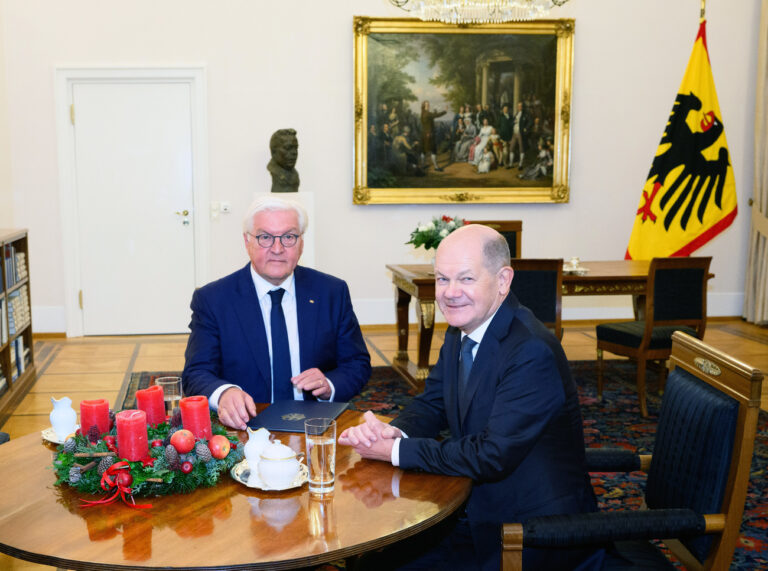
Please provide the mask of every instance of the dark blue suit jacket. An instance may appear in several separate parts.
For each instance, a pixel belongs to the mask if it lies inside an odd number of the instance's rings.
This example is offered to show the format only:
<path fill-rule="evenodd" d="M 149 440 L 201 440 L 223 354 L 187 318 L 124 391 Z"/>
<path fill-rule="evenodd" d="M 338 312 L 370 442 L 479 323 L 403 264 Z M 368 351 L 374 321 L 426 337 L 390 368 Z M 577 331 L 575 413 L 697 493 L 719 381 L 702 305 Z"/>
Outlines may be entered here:
<path fill-rule="evenodd" d="M 474 483 L 465 511 L 482 569 L 499 569 L 501 541 L 500 526 L 506 522 L 523 522 L 535 515 L 596 511 L 596 503 L 585 466 L 583 430 L 577 394 L 566 357 L 558 340 L 510 293 L 493 318 L 478 348 L 465 395 L 458 395 L 458 362 L 460 350 L 460 331 L 452 327 L 447 330 L 437 363 L 426 380 L 425 389 L 392 423 L 410 436 L 400 442 L 400 466 L 405 469 L 421 469 L 429 472 L 469 477 Z M 537 561 L 530 568 L 573 568 L 566 563 Z M 434 438 L 445 428 L 450 428 L 451 438 L 439 441 Z"/>
<path fill-rule="evenodd" d="M 185 355 L 186 361 L 182 377 L 184 393 L 209 396 L 217 387 L 228 383 L 240 385 L 257 402 L 270 402 L 271 366 L 264 322 L 249 266 L 244 268 L 195 291 L 191 304 L 192 313 L 191 331 Z M 335 386 L 335 401 L 344 402 L 356 395 L 369 379 L 371 371 L 370 358 L 356 317 L 353 310 L 347 285 L 344 281 L 312 269 L 297 266 L 294 271 L 298 321 L 301 371 L 317 366 Z M 305 392 L 305 399 L 312 396 Z"/>

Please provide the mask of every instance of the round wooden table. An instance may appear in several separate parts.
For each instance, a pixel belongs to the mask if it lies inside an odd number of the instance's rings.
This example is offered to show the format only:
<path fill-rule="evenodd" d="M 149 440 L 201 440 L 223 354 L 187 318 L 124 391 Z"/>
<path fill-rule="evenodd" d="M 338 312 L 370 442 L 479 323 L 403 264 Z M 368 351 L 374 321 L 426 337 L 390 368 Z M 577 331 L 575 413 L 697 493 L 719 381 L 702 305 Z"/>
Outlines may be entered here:
<path fill-rule="evenodd" d="M 57 488 L 51 462 L 55 447 L 44 442 L 37 432 L 0 445 L 0 552 L 28 561 L 70 569 L 158 569 L 169 568 L 242 569 L 286 569 L 316 565 L 379 548 L 412 535 L 439 522 L 459 508 L 470 492 L 470 479 L 403 471 L 386 463 L 363 459 L 349 447 L 337 445 L 337 475 L 335 491 L 327 496 L 310 496 L 307 486 L 283 492 L 266 492 L 246 487 L 225 474 L 215 487 L 199 489 L 190 494 L 137 499 L 137 503 L 152 503 L 152 509 L 132 509 L 120 503 L 81 509 L 79 492 L 65 485 Z M 275 437 L 299 452 L 304 450 L 303 434 L 275 433 Z M 339 432 L 361 421 L 361 413 L 346 411 L 337 419 Z"/>

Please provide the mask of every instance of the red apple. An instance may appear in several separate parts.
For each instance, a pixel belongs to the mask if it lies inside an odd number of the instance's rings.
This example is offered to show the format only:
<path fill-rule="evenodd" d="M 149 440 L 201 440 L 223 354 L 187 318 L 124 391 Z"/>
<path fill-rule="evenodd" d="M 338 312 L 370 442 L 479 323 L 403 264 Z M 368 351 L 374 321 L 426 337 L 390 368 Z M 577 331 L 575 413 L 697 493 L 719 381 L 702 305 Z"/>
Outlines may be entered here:
<path fill-rule="evenodd" d="M 193 468 L 193 466 L 192 462 L 186 461 L 181 464 L 180 470 L 185 474 L 187 474 L 191 472 Z"/>
<path fill-rule="evenodd" d="M 229 441 L 224 435 L 215 435 L 209 440 L 208 446 L 213 457 L 217 459 L 223 459 L 228 455 L 231 446 Z"/>
<path fill-rule="evenodd" d="M 114 446 L 116 443 L 116 437 L 113 435 L 104 435 L 103 440 L 107 446 L 111 446 L 110 445 Z"/>
<path fill-rule="evenodd" d="M 170 442 L 181 455 L 189 452 L 194 448 L 195 442 L 195 438 L 192 432 L 186 429 L 182 429 L 175 432 L 171 437 Z"/>
<path fill-rule="evenodd" d="M 117 475 L 116 479 L 116 483 L 121 487 L 130 487 L 132 483 L 133 479 L 131 473 L 126 470 L 121 470 Z"/>
<path fill-rule="evenodd" d="M 162 446 L 163 440 L 161 439 L 155 439 L 151 441 L 151 446 L 153 447 L 157 447 Z"/>

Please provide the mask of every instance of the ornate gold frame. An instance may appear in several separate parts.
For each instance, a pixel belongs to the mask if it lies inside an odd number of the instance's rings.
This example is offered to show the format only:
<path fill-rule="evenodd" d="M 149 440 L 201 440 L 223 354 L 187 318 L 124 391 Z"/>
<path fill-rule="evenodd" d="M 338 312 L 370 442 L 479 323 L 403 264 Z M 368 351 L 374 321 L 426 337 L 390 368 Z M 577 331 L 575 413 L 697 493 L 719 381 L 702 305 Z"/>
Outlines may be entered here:
<path fill-rule="evenodd" d="M 463 203 L 560 203 L 569 201 L 570 124 L 572 83 L 574 20 L 566 19 L 492 25 L 450 25 L 413 19 L 387 19 L 356 16 L 354 20 L 354 81 L 355 91 L 354 114 L 354 178 L 353 201 L 357 204 L 398 204 Z M 373 33 L 380 34 L 550 34 L 556 37 L 556 88 L 553 166 L 553 182 L 551 187 L 439 188 L 371 188 L 367 186 L 368 80 L 368 36 Z"/>

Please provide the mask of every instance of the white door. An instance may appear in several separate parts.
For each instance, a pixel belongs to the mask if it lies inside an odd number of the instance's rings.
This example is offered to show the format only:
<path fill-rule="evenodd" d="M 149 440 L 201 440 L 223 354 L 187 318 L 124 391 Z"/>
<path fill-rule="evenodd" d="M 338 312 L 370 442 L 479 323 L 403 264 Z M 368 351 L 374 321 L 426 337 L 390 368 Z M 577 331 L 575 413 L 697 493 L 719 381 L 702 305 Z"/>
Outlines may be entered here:
<path fill-rule="evenodd" d="M 121 334 L 145 334 L 186 332 L 190 317 L 189 304 L 195 285 L 195 263 L 193 218 L 193 162 L 191 88 L 186 82 L 164 82 L 103 81 L 73 83 L 71 92 L 74 122 L 74 177 L 83 328 L 84 335 Z"/>

